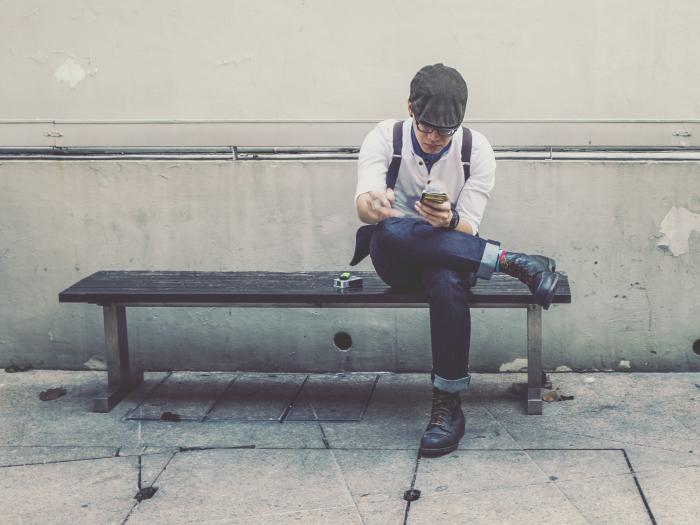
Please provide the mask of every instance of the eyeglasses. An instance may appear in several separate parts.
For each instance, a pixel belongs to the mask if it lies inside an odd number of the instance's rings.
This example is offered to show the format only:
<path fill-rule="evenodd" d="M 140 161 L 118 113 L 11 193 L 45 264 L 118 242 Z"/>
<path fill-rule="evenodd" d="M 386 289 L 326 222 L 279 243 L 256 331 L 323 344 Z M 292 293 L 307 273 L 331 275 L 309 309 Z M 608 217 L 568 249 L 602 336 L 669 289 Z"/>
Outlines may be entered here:
<path fill-rule="evenodd" d="M 444 137 L 452 136 L 459 128 L 450 129 L 444 128 L 439 128 L 435 127 L 416 121 L 416 126 L 419 131 L 426 134 L 431 134 L 435 131 L 437 131 L 438 135 Z"/>

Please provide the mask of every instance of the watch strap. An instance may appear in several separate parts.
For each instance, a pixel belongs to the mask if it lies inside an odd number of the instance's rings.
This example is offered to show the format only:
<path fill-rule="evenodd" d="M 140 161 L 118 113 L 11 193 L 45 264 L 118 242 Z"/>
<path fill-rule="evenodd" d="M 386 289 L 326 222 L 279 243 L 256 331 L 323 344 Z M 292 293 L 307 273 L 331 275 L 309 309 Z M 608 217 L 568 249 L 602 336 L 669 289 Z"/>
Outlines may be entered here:
<path fill-rule="evenodd" d="M 453 207 L 451 211 L 452 211 L 452 217 L 450 222 L 448 226 L 448 229 L 453 230 L 456 228 L 459 223 L 460 218 L 458 213 L 455 207 Z"/>

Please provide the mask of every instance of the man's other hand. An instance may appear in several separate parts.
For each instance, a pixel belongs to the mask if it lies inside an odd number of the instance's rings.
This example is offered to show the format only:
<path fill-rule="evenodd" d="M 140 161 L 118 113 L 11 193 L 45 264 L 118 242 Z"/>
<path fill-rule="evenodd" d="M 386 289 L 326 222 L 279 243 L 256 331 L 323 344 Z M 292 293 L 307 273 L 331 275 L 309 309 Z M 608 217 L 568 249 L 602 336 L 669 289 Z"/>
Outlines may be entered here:
<path fill-rule="evenodd" d="M 393 190 L 389 188 L 381 191 L 371 191 L 363 194 L 358 197 L 358 216 L 363 222 L 370 223 L 377 223 L 389 217 L 400 217 L 404 215 L 392 207 L 395 201 L 395 195 Z"/>
<path fill-rule="evenodd" d="M 415 204 L 415 208 L 418 213 L 434 227 L 439 228 L 443 228 L 449 226 L 452 216 L 451 204 L 450 204 L 449 200 L 439 204 L 435 203 L 421 202 L 417 201 Z"/>

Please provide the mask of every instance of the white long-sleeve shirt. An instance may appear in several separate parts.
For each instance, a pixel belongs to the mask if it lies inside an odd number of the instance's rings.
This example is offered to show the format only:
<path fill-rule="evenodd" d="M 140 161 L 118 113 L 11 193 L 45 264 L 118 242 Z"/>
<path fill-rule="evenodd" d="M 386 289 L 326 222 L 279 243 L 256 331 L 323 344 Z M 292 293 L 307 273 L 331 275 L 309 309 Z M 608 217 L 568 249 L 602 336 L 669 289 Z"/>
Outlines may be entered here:
<path fill-rule="evenodd" d="M 414 208 L 414 203 L 419 200 L 423 190 L 430 184 L 431 188 L 440 189 L 446 192 L 451 203 L 456 207 L 461 220 L 468 221 L 475 235 L 479 230 L 480 224 L 491 192 L 494 186 L 496 165 L 494 152 L 487 139 L 479 131 L 472 130 L 472 148 L 470 162 L 470 176 L 465 184 L 461 159 L 462 127 L 453 136 L 448 151 L 433 165 L 429 174 L 422 158 L 413 149 L 411 134 L 414 119 L 410 118 L 403 122 L 402 160 L 394 191 L 396 196 L 395 209 L 409 216 L 421 218 Z M 381 122 L 367 135 L 360 149 L 358 164 L 358 177 L 355 199 L 360 195 L 369 191 L 386 189 L 386 174 L 393 155 L 393 127 L 396 120 L 386 120 Z"/>

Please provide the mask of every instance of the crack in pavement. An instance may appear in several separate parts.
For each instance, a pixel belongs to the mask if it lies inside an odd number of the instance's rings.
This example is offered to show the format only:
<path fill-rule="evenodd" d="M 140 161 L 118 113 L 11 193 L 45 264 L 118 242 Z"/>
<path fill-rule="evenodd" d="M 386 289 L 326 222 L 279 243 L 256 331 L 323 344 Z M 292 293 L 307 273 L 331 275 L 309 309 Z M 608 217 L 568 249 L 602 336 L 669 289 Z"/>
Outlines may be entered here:
<path fill-rule="evenodd" d="M 322 424 L 319 420 L 313 404 L 309 403 L 311 410 L 320 430 L 324 444 L 330 454 L 334 464 L 346 490 L 348 495 L 354 506 L 355 510 L 363 525 L 365 525 L 365 521 L 363 516 L 360 511 L 358 506 L 341 468 L 326 436 Z"/>
<path fill-rule="evenodd" d="M 149 487 L 153 487 L 156 482 L 167 468 L 175 456 L 180 451 L 174 451 L 171 456 L 165 464 L 160 471 L 155 477 L 150 484 Z M 139 455 L 138 466 L 139 466 L 138 479 L 137 484 L 139 493 L 144 487 L 141 487 L 142 477 L 142 457 L 143 456 Z M 132 506 L 126 516 L 121 525 L 125 525 L 140 502 L 137 500 Z"/>
<path fill-rule="evenodd" d="M 553 484 L 561 495 L 569 502 L 578 513 L 587 523 L 591 524 L 591 522 L 588 518 L 579 507 L 562 489 L 554 480 Z M 527 451 L 523 449 L 523 452 L 534 466 L 547 478 L 550 478 L 546 473 Z"/>

